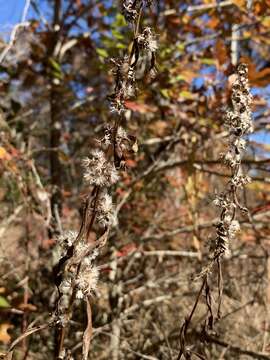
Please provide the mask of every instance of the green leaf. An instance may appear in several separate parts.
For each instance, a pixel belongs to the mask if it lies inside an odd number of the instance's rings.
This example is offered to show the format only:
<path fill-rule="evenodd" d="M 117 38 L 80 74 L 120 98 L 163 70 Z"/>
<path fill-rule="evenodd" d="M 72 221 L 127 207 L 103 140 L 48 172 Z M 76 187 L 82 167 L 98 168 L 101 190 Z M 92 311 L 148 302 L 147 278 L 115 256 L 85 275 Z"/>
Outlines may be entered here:
<path fill-rule="evenodd" d="M 168 89 L 161 89 L 160 91 L 163 96 L 164 97 L 168 99 L 169 98 L 170 98 L 169 94 Z"/>
<path fill-rule="evenodd" d="M 59 63 L 54 60 L 53 58 L 49 58 L 49 62 L 52 67 L 56 72 L 61 73 L 62 73 L 61 67 Z"/>
<path fill-rule="evenodd" d="M 117 49 L 126 49 L 126 45 L 122 43 L 117 43 L 116 46 Z"/>
<path fill-rule="evenodd" d="M 52 73 L 53 77 L 54 77 L 61 80 L 62 78 L 63 80 L 63 75 L 61 73 L 54 71 Z"/>
<path fill-rule="evenodd" d="M 10 307 L 10 304 L 9 303 L 4 297 L 0 296 L 0 308 L 6 308 Z"/>
<path fill-rule="evenodd" d="M 124 36 L 118 31 L 114 29 L 112 30 L 112 34 L 116 39 L 121 40 L 125 39 L 124 38 Z"/>
<path fill-rule="evenodd" d="M 161 51 L 160 49 L 160 55 L 161 57 L 165 57 L 172 54 L 173 53 L 173 49 L 168 47 L 164 47 Z"/>
<path fill-rule="evenodd" d="M 169 82 L 171 83 L 169 84 L 174 84 L 181 81 L 186 81 L 186 77 L 183 75 L 178 75 L 176 76 L 171 78 Z"/>
<path fill-rule="evenodd" d="M 186 90 L 182 91 L 181 91 L 179 95 L 182 97 L 186 99 L 193 99 L 193 94 L 190 92 Z"/>
<path fill-rule="evenodd" d="M 201 59 L 201 61 L 203 64 L 210 65 L 214 65 L 216 64 L 216 60 L 214 59 L 208 58 L 205 58 Z"/>
<path fill-rule="evenodd" d="M 98 54 L 100 56 L 104 58 L 109 57 L 109 55 L 107 51 L 108 50 L 106 50 L 102 48 L 97 48 L 96 51 Z"/>
<path fill-rule="evenodd" d="M 116 16 L 116 19 L 113 25 L 114 26 L 117 28 L 117 27 L 121 27 L 126 26 L 126 22 L 124 17 L 123 15 L 118 13 Z"/>

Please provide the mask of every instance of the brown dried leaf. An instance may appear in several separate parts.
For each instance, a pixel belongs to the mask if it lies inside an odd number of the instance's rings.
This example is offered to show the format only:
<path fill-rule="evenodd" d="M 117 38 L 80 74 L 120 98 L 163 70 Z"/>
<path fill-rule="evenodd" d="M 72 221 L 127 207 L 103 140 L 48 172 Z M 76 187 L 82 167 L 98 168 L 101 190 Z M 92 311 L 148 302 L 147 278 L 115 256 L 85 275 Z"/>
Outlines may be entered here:
<path fill-rule="evenodd" d="M 17 307 L 21 310 L 28 312 L 33 312 L 37 310 L 37 307 L 34 305 L 29 303 L 25 304 L 23 303 L 21 304 Z"/>
<path fill-rule="evenodd" d="M 89 352 L 91 340 L 93 331 L 92 326 L 92 316 L 91 305 L 88 297 L 86 301 L 87 311 L 87 326 L 84 332 L 83 339 L 83 360 L 87 360 Z"/>
<path fill-rule="evenodd" d="M 222 39 L 218 39 L 216 43 L 215 49 L 215 53 L 218 63 L 220 66 L 224 64 L 225 64 L 228 59 L 228 56 L 226 47 L 224 41 Z"/>

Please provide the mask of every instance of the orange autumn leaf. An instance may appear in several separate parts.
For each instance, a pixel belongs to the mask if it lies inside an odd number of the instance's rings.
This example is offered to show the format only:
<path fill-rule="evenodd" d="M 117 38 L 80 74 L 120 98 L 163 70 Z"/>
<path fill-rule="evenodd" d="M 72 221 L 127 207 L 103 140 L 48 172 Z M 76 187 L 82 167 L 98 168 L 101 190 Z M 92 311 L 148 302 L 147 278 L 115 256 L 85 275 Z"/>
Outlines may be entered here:
<path fill-rule="evenodd" d="M 215 17 L 213 17 L 209 20 L 208 25 L 211 29 L 216 29 L 220 22 L 219 18 Z"/>
<path fill-rule="evenodd" d="M 253 10 L 256 15 L 264 16 L 266 15 L 266 11 L 268 10 L 270 5 L 270 1 L 268 0 L 263 1 L 261 0 L 257 0 L 259 1 L 255 1 L 253 5 Z"/>
<path fill-rule="evenodd" d="M 246 0 L 232 0 L 232 3 L 236 5 L 238 8 L 246 10 Z"/>
<path fill-rule="evenodd" d="M 135 160 L 131 159 L 126 159 L 125 162 L 126 166 L 130 168 L 135 168 L 137 166 L 137 162 Z"/>
<path fill-rule="evenodd" d="M 0 342 L 5 343 L 3 344 L 8 344 L 10 342 L 11 338 L 11 337 L 8 332 L 9 329 L 13 328 L 13 325 L 12 325 L 8 323 L 3 323 L 1 324 L 0 325 Z"/>
<path fill-rule="evenodd" d="M 0 147 L 0 159 L 2 159 L 3 160 L 8 158 L 8 154 L 4 147 Z"/>

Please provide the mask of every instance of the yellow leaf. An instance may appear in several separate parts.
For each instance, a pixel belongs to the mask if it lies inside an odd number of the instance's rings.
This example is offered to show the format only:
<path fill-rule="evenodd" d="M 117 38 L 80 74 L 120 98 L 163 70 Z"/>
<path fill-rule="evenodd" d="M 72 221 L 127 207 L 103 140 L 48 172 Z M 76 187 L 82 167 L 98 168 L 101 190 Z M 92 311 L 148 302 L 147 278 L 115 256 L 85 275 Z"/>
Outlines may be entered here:
<path fill-rule="evenodd" d="M 6 344 L 10 342 L 11 337 L 8 333 L 8 330 L 14 327 L 12 326 L 14 325 L 12 325 L 8 323 L 4 323 L 0 324 L 0 342 L 2 342 Z"/>
<path fill-rule="evenodd" d="M 0 159 L 5 159 L 7 156 L 7 151 L 4 149 L 6 148 L 0 147 Z"/>
<path fill-rule="evenodd" d="M 181 91 L 179 95 L 181 96 L 179 97 L 182 97 L 186 99 L 190 99 L 190 100 L 194 98 L 193 94 L 190 92 L 186 90 L 182 90 L 184 91 Z"/>
<path fill-rule="evenodd" d="M 261 24 L 262 22 L 262 25 L 268 28 L 270 27 L 270 16 L 265 16 L 267 17 L 263 18 Z"/>
<path fill-rule="evenodd" d="M 61 161 L 65 163 L 69 161 L 69 156 L 64 152 L 60 150 L 58 151 L 58 155 Z"/>

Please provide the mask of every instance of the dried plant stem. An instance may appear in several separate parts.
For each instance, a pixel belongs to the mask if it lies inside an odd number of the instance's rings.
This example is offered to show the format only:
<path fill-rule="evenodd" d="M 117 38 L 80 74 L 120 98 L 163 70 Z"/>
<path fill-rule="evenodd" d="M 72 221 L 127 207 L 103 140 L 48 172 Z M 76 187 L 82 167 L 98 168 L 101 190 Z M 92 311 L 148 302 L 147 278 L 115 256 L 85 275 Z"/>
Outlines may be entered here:
<path fill-rule="evenodd" d="M 22 341 L 27 337 L 39 331 L 43 330 L 47 328 L 52 324 L 50 323 L 45 323 L 47 324 L 40 325 L 33 328 L 31 328 L 27 330 L 21 335 L 13 341 L 8 350 L 7 356 L 10 352 L 12 352 L 16 345 Z"/>
<path fill-rule="evenodd" d="M 59 329 L 59 337 L 57 355 L 59 360 L 65 358 L 65 340 L 67 336 L 69 322 L 71 318 L 75 299 L 85 299 L 87 307 L 88 323 L 83 339 L 83 359 L 87 358 L 89 350 L 92 331 L 91 308 L 89 297 L 95 289 L 98 275 L 98 268 L 92 263 L 98 254 L 100 248 L 106 244 L 109 232 L 116 220 L 109 188 L 118 181 L 119 177 L 118 173 L 120 168 L 124 167 L 127 154 L 135 152 L 136 146 L 136 140 L 134 136 L 128 135 L 121 125 L 126 110 L 125 101 L 136 94 L 135 84 L 136 80 L 135 70 L 141 51 L 146 51 L 151 54 L 151 68 L 147 71 L 152 71 L 155 64 L 155 58 L 156 42 L 150 28 L 146 28 L 139 34 L 143 8 L 151 2 L 142 0 L 135 1 L 125 0 L 123 4 L 123 11 L 126 19 L 132 23 L 134 29 L 134 33 L 131 50 L 123 59 L 111 59 L 114 66 L 113 73 L 115 80 L 114 92 L 107 97 L 110 102 L 111 109 L 116 115 L 113 125 L 108 124 L 104 131 L 104 137 L 98 141 L 100 148 L 92 150 L 89 158 L 84 159 L 84 178 L 92 190 L 84 204 L 80 229 L 78 233 L 71 232 L 63 235 L 59 238 L 59 243 L 62 248 L 62 255 L 54 269 L 55 281 L 59 294 L 55 316 L 55 322 Z M 94 227 L 102 231 L 102 235 L 95 241 L 90 239 L 90 234 Z"/>
<path fill-rule="evenodd" d="M 223 287 L 223 279 L 221 263 L 220 259 L 217 260 L 218 270 L 218 303 L 217 318 L 220 319 L 221 317 L 221 307 L 222 303 Z"/>
<path fill-rule="evenodd" d="M 207 310 L 207 318 L 204 326 L 203 333 L 205 340 L 208 335 L 208 330 L 213 331 L 214 319 L 221 319 L 221 310 L 223 290 L 223 279 L 221 261 L 224 255 L 229 249 L 230 241 L 235 238 L 236 234 L 240 229 L 240 225 L 236 219 L 236 210 L 240 210 L 244 214 L 248 214 L 248 210 L 239 203 L 238 196 L 238 191 L 242 188 L 250 181 L 248 177 L 244 175 L 241 165 L 242 156 L 242 152 L 245 148 L 245 141 L 242 137 L 252 131 L 252 121 L 250 107 L 252 97 L 249 90 L 247 65 L 241 63 L 237 69 L 232 88 L 232 92 L 231 99 L 232 107 L 226 111 L 225 118 L 225 124 L 229 131 L 229 136 L 228 149 L 226 153 L 221 155 L 224 162 L 231 170 L 231 176 L 223 192 L 214 201 L 215 205 L 221 209 L 219 221 L 216 225 L 216 236 L 213 244 L 209 262 L 200 275 L 203 279 L 202 285 L 199 291 L 190 315 L 183 325 L 180 332 L 180 351 L 178 356 L 178 360 L 184 355 L 188 360 L 192 351 L 186 349 L 185 340 L 188 326 L 197 307 L 200 296 L 203 290 L 205 290 Z M 215 318 L 213 314 L 212 307 L 211 292 L 208 283 L 208 278 L 215 264 L 217 265 L 218 274 L 218 296 L 217 313 Z M 201 355 L 193 353 L 198 357 L 203 358 Z"/>
<path fill-rule="evenodd" d="M 90 344 L 93 331 L 92 324 L 92 312 L 91 308 L 90 297 L 88 297 L 86 301 L 87 317 L 87 326 L 84 332 L 83 339 L 83 360 L 87 360 L 90 347 Z"/>
<path fill-rule="evenodd" d="M 187 351 L 188 351 L 185 347 L 185 338 L 190 324 L 193 316 L 195 312 L 201 296 L 206 284 L 207 280 L 207 275 L 205 275 L 202 282 L 201 286 L 198 292 L 193 306 L 191 311 L 189 315 L 185 320 L 180 330 L 180 340 L 181 338 L 180 345 L 180 351 L 178 355 L 177 360 L 180 360 L 182 356 L 182 355 L 186 355 Z"/>

